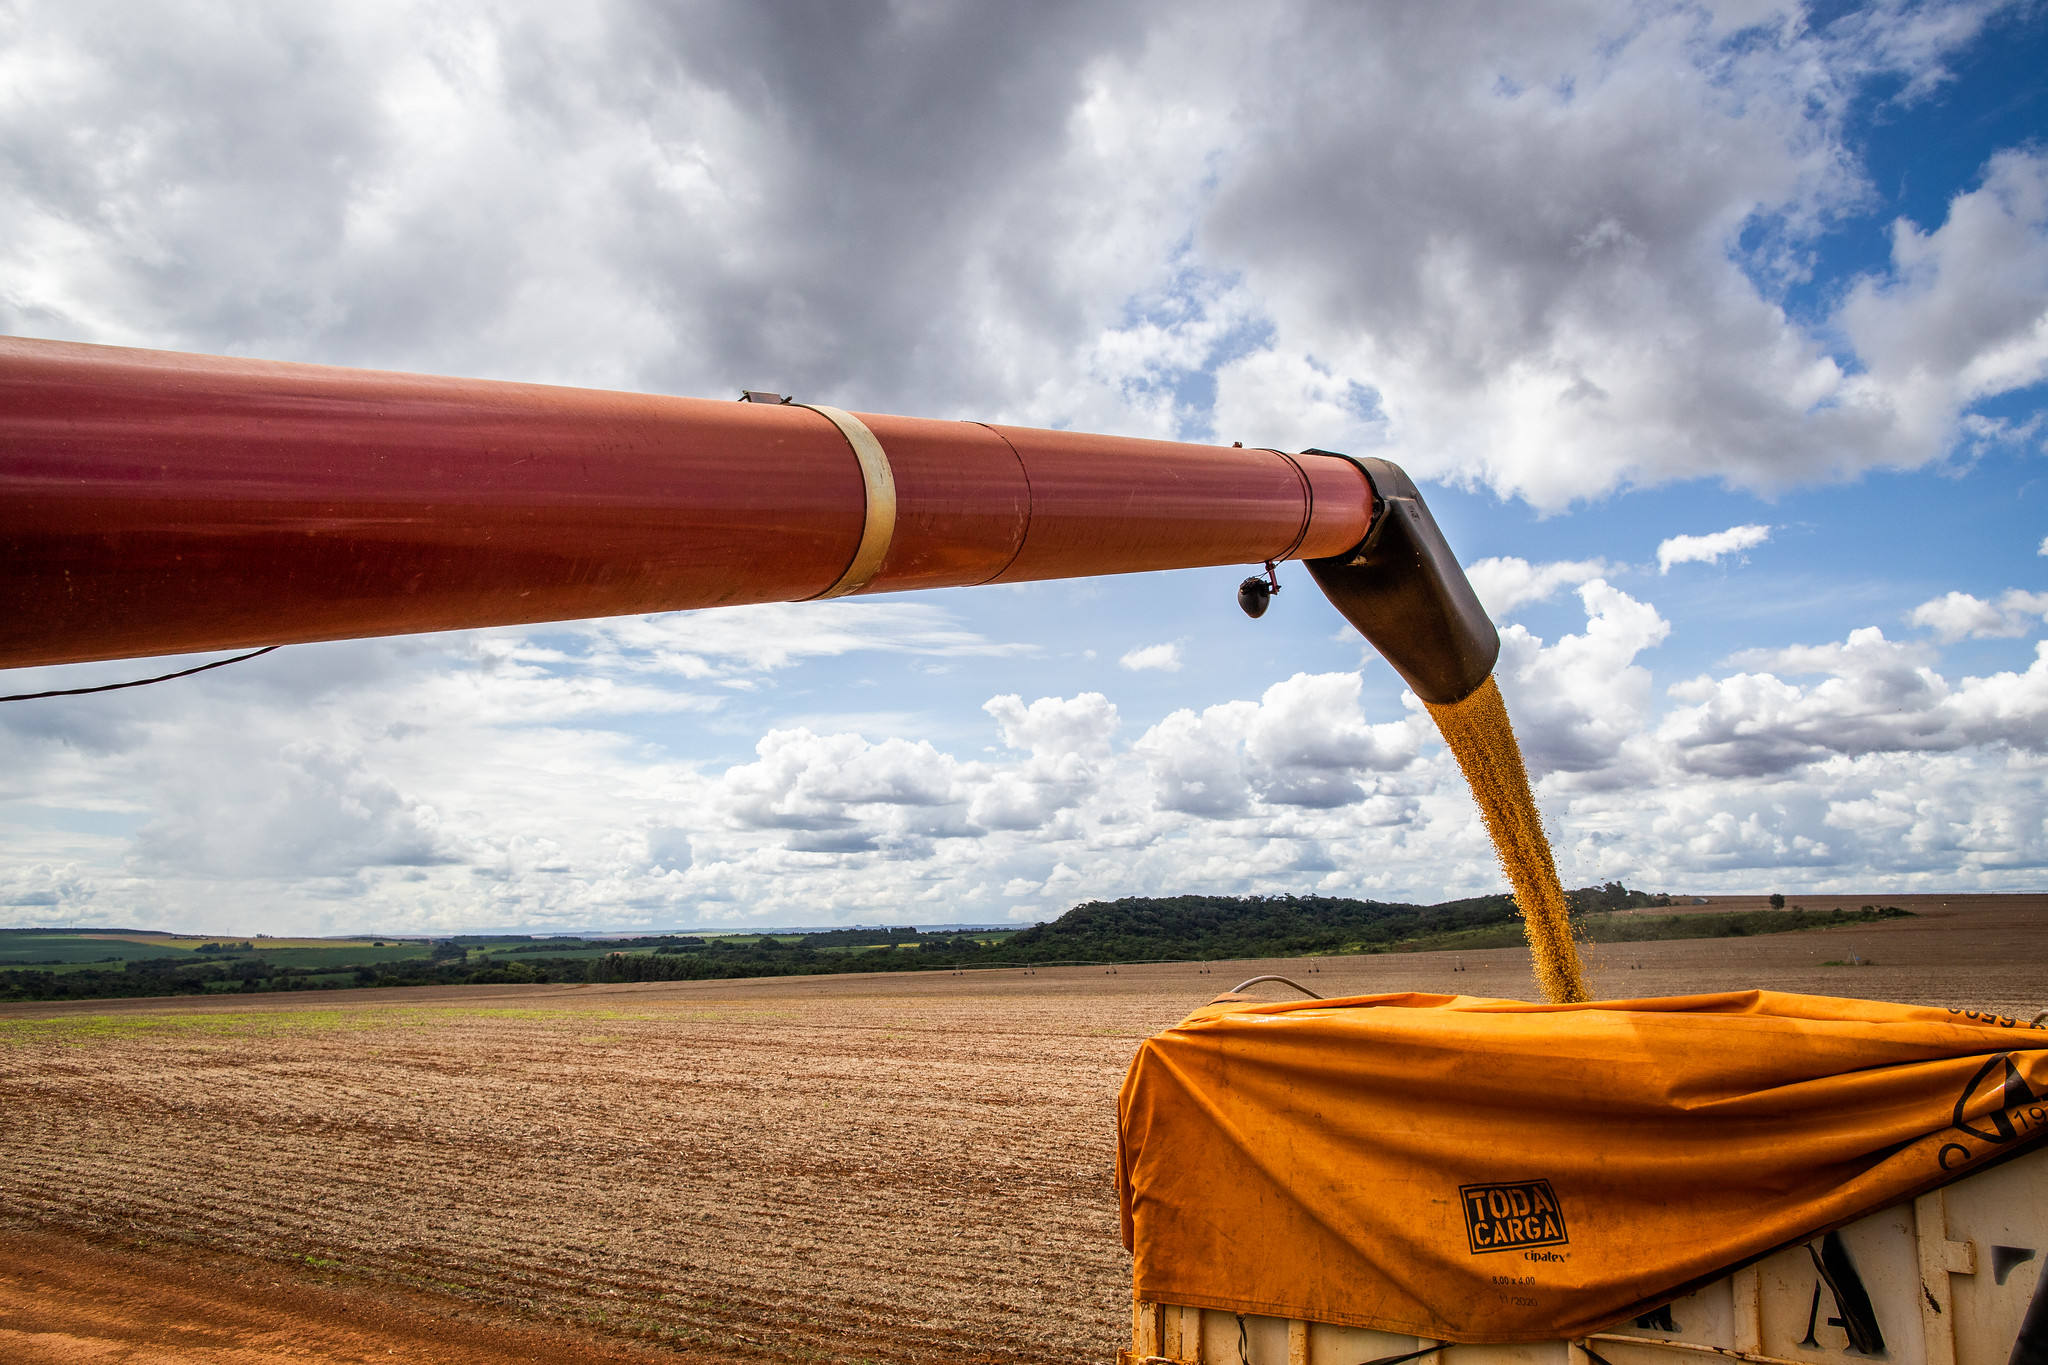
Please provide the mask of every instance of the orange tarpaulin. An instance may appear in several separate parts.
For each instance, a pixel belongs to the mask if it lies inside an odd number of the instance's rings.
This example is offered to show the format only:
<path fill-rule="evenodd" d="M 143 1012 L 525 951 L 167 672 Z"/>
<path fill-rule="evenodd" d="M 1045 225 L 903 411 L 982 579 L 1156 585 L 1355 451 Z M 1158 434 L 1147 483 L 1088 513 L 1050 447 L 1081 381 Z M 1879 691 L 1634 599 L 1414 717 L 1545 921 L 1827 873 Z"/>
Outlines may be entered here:
<path fill-rule="evenodd" d="M 2048 1126 L 2048 1030 L 1980 1013 L 1763 991 L 1562 1006 L 1419 993 L 1268 1004 L 1227 996 L 1140 1045 L 1119 1097 L 1119 1179 L 1125 1244 L 1135 1252 L 1135 1292 L 1143 1300 L 1367 1327 L 1451 1341 L 1505 1342 L 1581 1335 L 1650 1309 L 1773 1250 L 1964 1175 L 2025 1147 Z"/>

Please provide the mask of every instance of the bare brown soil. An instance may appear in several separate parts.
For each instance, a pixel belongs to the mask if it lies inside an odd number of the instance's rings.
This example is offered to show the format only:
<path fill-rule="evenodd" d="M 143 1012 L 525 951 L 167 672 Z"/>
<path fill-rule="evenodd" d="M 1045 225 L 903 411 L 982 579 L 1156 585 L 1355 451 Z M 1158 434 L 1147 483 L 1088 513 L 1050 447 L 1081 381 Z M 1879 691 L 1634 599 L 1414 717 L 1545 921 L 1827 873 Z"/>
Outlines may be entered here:
<path fill-rule="evenodd" d="M 0 1358 L 25 1361 L 474 1360 L 583 1360 L 646 1352 L 700 1359 L 1106 1361 L 1128 1329 L 1127 1262 L 1118 1244 L 1111 1173 L 1114 1095 L 1134 1043 L 1245 976 L 1280 971 L 1327 995 L 1413 989 L 1534 998 L 1525 949 L 1232 964 L 752 981 L 339 992 L 264 1000 L 117 1001 L 0 1007 Z M 1839 904 L 1899 903 L 1923 918 L 1813 933 L 1594 947 L 1587 956 L 1595 995 L 1612 998 L 1760 987 L 1995 1010 L 2028 1017 L 2048 1004 L 2048 897 L 1854 897 Z M 1755 908 L 1758 898 L 1730 898 L 1704 908 Z"/>
<path fill-rule="evenodd" d="M 177 1245 L 151 1247 L 148 1254 L 82 1243 L 75 1237 L 14 1228 L 0 1242 L 0 1357 L 12 1365 L 52 1365 L 82 1361 L 147 1361 L 157 1365 L 256 1365 L 281 1359 L 447 1365 L 579 1365 L 652 1359 L 648 1350 L 586 1332 L 549 1328 L 431 1296 L 376 1286 L 331 1287 L 259 1259 L 193 1251 Z"/>

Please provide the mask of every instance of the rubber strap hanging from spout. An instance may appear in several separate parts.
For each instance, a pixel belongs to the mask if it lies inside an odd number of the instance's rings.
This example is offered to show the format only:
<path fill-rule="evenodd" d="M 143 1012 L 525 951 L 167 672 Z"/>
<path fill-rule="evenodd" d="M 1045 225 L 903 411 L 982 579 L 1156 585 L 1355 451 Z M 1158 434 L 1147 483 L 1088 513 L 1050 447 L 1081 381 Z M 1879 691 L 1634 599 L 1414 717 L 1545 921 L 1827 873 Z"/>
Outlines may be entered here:
<path fill-rule="evenodd" d="M 1396 464 L 1375 458 L 1337 455 L 1361 469 L 1375 493 L 1373 520 L 1361 545 L 1344 554 L 1306 561 L 1311 574 L 1336 608 L 1387 659 L 1420 699 L 1443 706 L 1465 699 L 1490 676 L 1499 652 L 1499 636 L 1411 479 Z M 1317 450 L 1303 453 L 1332 456 L 1337 453 Z"/>
<path fill-rule="evenodd" d="M 894 536 L 897 510 L 895 483 L 887 454 L 871 430 L 849 412 L 821 404 L 792 404 L 820 413 L 838 428 L 854 452 L 862 472 L 865 501 L 865 516 L 862 535 L 852 560 L 837 580 L 812 600 L 841 596 L 858 592 L 870 582 L 882 566 Z"/>

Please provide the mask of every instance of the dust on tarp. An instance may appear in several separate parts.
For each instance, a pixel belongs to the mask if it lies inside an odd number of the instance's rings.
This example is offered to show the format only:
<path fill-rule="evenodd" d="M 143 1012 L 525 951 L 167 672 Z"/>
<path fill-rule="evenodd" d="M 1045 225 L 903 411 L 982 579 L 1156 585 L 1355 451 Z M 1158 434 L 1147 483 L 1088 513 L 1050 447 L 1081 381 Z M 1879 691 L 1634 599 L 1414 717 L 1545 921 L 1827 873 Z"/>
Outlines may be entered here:
<path fill-rule="evenodd" d="M 1150 1301 L 1388 1330 L 1447 1341 L 1508 1342 L 1584 1335 L 1649 1309 L 1761 1256 L 2015 1154 L 2048 1128 L 2048 1029 L 1972 1012 L 1755 991 L 1561 1006 L 1418 993 L 1268 1004 L 1228 996 L 1141 1044 L 1120 1094 L 1118 1184 L 1137 1297 Z"/>

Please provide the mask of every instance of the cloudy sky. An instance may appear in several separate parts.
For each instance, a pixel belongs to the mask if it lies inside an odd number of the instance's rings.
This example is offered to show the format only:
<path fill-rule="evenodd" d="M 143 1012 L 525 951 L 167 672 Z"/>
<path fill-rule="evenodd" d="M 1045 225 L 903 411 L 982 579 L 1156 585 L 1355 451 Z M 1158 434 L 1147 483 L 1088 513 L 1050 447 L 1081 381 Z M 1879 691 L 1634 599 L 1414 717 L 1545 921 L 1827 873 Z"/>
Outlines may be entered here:
<path fill-rule="evenodd" d="M 1678 891 L 2041 889 L 2048 855 L 2048 9 L 2039 4 L 1515 3 L 900 3 L 275 4 L 0 0 L 0 331 L 21 335 L 706 396 L 759 387 L 867 410 L 1381 454 L 1414 472 L 1505 635 L 1501 672 L 1567 877 Z M 1501 887 L 1463 786 L 1411 697 L 1295 569 L 1264 621 L 1240 615 L 1229 569 L 295 647 L 201 677 L 110 695 L 0 706 L 0 921 L 305 933 L 1034 920 L 1095 896 L 1286 891 L 1429 900 Z M 83 685 L 159 671 L 134 661 L 0 673 L 0 692 Z"/>

